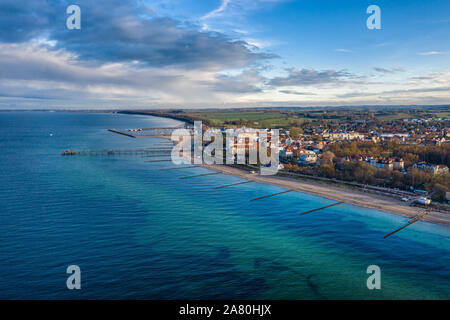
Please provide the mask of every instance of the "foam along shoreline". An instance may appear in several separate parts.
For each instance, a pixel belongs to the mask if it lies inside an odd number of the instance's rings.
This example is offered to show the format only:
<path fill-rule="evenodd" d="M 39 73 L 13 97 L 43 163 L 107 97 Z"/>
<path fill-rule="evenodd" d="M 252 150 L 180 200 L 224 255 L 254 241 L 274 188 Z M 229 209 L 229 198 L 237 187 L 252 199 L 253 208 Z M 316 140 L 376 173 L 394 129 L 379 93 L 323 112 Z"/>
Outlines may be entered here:
<path fill-rule="evenodd" d="M 223 173 L 259 182 L 277 186 L 334 200 L 340 201 L 359 206 L 378 210 L 411 218 L 417 215 L 424 210 L 423 208 L 413 207 L 407 205 L 401 201 L 387 196 L 380 195 L 353 190 L 317 181 L 295 179 L 287 177 L 276 176 L 262 176 L 258 174 L 252 174 L 245 170 L 224 165 L 204 165 L 199 166 Z M 450 226 L 450 214 L 432 211 L 420 220 Z"/>

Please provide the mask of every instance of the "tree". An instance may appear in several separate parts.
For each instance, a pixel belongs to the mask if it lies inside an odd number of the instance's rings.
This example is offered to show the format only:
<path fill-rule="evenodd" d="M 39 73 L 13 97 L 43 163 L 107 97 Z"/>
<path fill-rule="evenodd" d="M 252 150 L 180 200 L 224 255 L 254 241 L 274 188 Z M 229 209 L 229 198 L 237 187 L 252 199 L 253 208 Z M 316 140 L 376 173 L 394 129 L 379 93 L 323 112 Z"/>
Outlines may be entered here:
<path fill-rule="evenodd" d="M 323 164 L 320 166 L 320 170 L 323 175 L 329 178 L 331 178 L 335 177 L 335 170 L 334 165 L 332 162 L 328 162 L 330 163 Z"/>
<path fill-rule="evenodd" d="M 290 130 L 290 135 L 293 139 L 297 139 L 300 138 L 303 133 L 303 132 L 302 128 L 298 127 L 291 127 Z"/>
<path fill-rule="evenodd" d="M 405 163 L 405 167 L 409 167 L 418 162 L 419 158 L 420 157 L 416 154 L 412 153 L 406 153 L 404 157 L 403 158 Z"/>
<path fill-rule="evenodd" d="M 440 201 L 446 201 L 446 193 L 449 192 L 448 186 L 447 188 L 446 186 L 439 184 L 435 184 L 433 188 L 433 190 L 435 193 L 433 195 L 433 199 Z"/>
<path fill-rule="evenodd" d="M 334 153 L 330 151 L 327 151 L 323 153 L 322 158 L 322 162 L 325 164 L 332 162 L 333 162 L 334 158 L 335 158 L 335 154 Z"/>

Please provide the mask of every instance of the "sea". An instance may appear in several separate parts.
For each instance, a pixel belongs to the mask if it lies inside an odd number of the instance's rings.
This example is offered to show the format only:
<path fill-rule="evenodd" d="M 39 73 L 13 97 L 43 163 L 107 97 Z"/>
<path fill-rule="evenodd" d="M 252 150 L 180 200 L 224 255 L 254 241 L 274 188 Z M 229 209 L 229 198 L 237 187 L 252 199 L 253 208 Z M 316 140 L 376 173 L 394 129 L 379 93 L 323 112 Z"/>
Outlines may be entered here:
<path fill-rule="evenodd" d="M 144 162 L 150 160 L 169 159 L 167 154 L 148 159 L 139 154 L 100 154 L 61 156 L 62 150 L 114 150 L 167 148 L 168 140 L 150 137 L 136 139 L 106 131 L 110 128 L 121 130 L 130 128 L 173 127 L 183 124 L 176 120 L 149 116 L 112 113 L 50 112 L 0 112 L 0 299 L 311 299 L 450 299 L 450 227 L 420 221 L 385 239 L 384 235 L 407 223 L 408 218 L 345 203 L 303 216 L 300 212 L 332 204 L 334 200 L 303 193 L 293 192 L 255 201 L 249 199 L 284 191 L 281 187 L 260 183 L 250 183 L 219 189 L 213 187 L 241 182 L 242 178 L 221 174 L 185 179 L 179 178 L 213 172 L 201 167 L 173 170 L 159 170 L 175 166 L 170 162 Z M 80 268 L 80 289 L 69 290 L 67 268 L 74 265 Z M 371 266 L 377 266 L 380 272 L 372 275 Z M 374 281 L 380 284 L 378 289 L 367 285 Z"/>

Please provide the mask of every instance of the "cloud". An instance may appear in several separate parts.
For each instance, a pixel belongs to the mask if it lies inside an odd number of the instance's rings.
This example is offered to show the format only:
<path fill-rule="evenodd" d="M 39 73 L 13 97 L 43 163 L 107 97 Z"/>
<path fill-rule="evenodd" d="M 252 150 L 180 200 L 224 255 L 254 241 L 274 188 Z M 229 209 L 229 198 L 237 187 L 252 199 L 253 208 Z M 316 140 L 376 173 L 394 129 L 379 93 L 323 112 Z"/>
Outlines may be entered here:
<path fill-rule="evenodd" d="M 336 49 L 333 51 L 337 52 L 346 53 L 350 53 L 353 51 L 349 49 L 339 48 L 341 49 Z"/>
<path fill-rule="evenodd" d="M 82 30 L 66 30 L 66 8 L 73 0 L 27 0 L 25 4 L 15 0 L 0 0 L 0 107 L 16 104 L 22 106 L 102 107 L 109 108 L 117 107 L 214 106 L 218 101 L 232 104 L 251 105 L 268 105 L 283 104 L 286 97 L 286 105 L 291 105 L 301 100 L 313 104 L 313 99 L 319 97 L 316 102 L 330 104 L 346 101 L 344 97 L 340 100 L 336 95 L 348 90 L 362 101 L 395 100 L 397 94 L 405 101 L 433 101 L 448 98 L 449 76 L 444 73 L 427 74 L 407 79 L 415 84 L 409 91 L 402 90 L 381 92 L 392 84 L 371 82 L 345 70 L 323 70 L 300 68 L 289 68 L 284 75 L 272 76 L 278 69 L 269 69 L 268 62 L 278 56 L 260 50 L 272 44 L 266 41 L 252 39 L 252 25 L 232 26 L 236 19 L 243 16 L 246 12 L 288 0 L 242 0 L 222 1 L 220 7 L 213 11 L 217 18 L 228 18 L 222 21 L 212 19 L 198 24 L 162 15 L 146 6 L 147 1 L 135 0 L 106 0 L 99 2 L 84 0 L 77 1 L 81 8 Z M 234 30 L 229 36 L 209 26 L 201 27 L 202 23 L 225 22 L 223 30 Z M 375 71 L 384 74 L 404 71 L 402 67 L 380 68 Z M 372 91 L 378 88 L 378 93 L 364 93 L 366 87 Z M 346 53 L 352 50 L 340 48 L 334 51 Z M 433 51 L 425 54 L 430 55 L 443 53 Z M 439 87 L 426 89 L 434 84 Z"/>
<path fill-rule="evenodd" d="M 421 55 L 426 56 L 433 55 L 439 55 L 444 54 L 444 52 L 436 51 L 430 51 L 426 52 L 422 52 L 418 54 Z"/>
<path fill-rule="evenodd" d="M 19 44 L 0 44 L 0 100 L 17 98 L 23 100 L 44 100 L 47 105 L 51 106 L 57 103 L 61 103 L 66 106 L 75 104 L 87 107 L 106 105 L 111 102 L 111 106 L 146 106 L 157 103 L 166 105 L 170 104 L 203 103 L 231 99 L 239 95 L 261 92 L 265 79 L 257 69 L 247 69 L 236 75 L 219 74 L 206 70 L 188 70 L 172 68 L 157 68 L 136 63 L 107 63 L 100 65 L 84 65 L 77 56 L 62 49 L 56 50 L 40 46 L 39 43 L 23 43 Z"/>
<path fill-rule="evenodd" d="M 414 82 L 426 82 L 440 84 L 449 84 L 450 82 L 450 72 L 433 72 L 435 73 L 426 74 L 428 75 L 417 76 L 410 78 Z"/>
<path fill-rule="evenodd" d="M 200 21 L 217 18 L 216 19 L 227 17 L 240 18 L 249 13 L 247 12 L 258 10 L 262 8 L 266 8 L 266 9 L 283 2 L 292 1 L 290 0 L 221 0 L 220 6 L 218 8 L 211 11 L 200 17 Z M 230 24 L 230 21 L 227 21 L 227 24 Z"/>
<path fill-rule="evenodd" d="M 299 70 L 294 68 L 289 68 L 291 69 L 287 69 L 288 75 L 285 77 L 275 77 L 269 81 L 269 85 L 278 87 L 293 86 L 309 86 L 342 82 L 342 81 L 347 80 L 355 76 L 343 70 L 339 71 L 331 70 L 317 71 L 313 69 L 303 69 Z"/>
<path fill-rule="evenodd" d="M 168 17 L 159 17 L 148 11 L 146 7 L 138 1 L 128 0 L 108 0 L 100 5 L 95 2 L 84 0 L 79 1 L 82 17 L 82 30 L 68 30 L 65 26 L 66 8 L 72 1 L 62 0 L 51 5 L 43 0 L 30 0 L 25 6 L 15 1 L 5 0 L 0 3 L 0 42 L 17 43 L 40 38 L 56 42 L 55 49 L 64 49 L 74 53 L 84 60 L 95 61 L 99 63 L 110 62 L 128 62 L 137 61 L 156 67 L 177 66 L 188 69 L 203 68 L 218 70 L 230 68 L 242 68 L 257 61 L 274 58 L 276 55 L 253 51 L 245 41 L 232 39 L 222 33 L 210 31 L 202 31 L 200 26 L 182 22 Z"/>
<path fill-rule="evenodd" d="M 34 38 L 41 37 L 48 32 L 51 27 L 52 18 L 55 18 L 58 13 L 62 16 L 64 15 L 65 11 L 57 11 L 61 6 L 58 4 L 51 4 L 46 1 L 40 0 L 29 0 L 25 3 L 21 3 L 13 0 L 2 0 L 0 3 L 0 41 L 16 43 L 29 40 Z"/>
<path fill-rule="evenodd" d="M 415 94 L 438 93 L 442 92 L 446 93 L 450 93 L 450 87 L 431 87 L 427 88 L 423 88 L 403 89 L 389 90 L 378 92 L 358 91 L 335 95 L 338 97 L 341 98 L 347 98 L 362 97 L 373 96 L 406 95 Z"/>
<path fill-rule="evenodd" d="M 201 20 L 205 20 L 216 16 L 218 15 L 226 9 L 228 5 L 231 1 L 232 0 L 222 0 L 220 7 L 208 13 L 201 18 Z"/>
<path fill-rule="evenodd" d="M 128 86 L 140 87 L 149 85 L 149 80 L 153 80 L 153 85 L 160 81 L 168 82 L 176 80 L 177 76 L 167 74 L 164 79 L 160 76 L 161 72 L 149 75 L 147 80 L 143 78 L 144 73 L 141 68 L 137 68 L 132 64 L 104 64 L 96 67 L 92 66 L 84 65 L 72 54 L 64 50 L 50 50 L 35 43 L 30 44 L 0 44 L 0 79 L 15 80 L 24 80 L 61 83 L 70 83 L 82 86 L 91 86 L 99 84 L 105 85 Z"/>
<path fill-rule="evenodd" d="M 307 92 L 302 92 L 294 90 L 280 90 L 279 92 L 284 94 L 297 95 L 316 95 L 315 93 Z"/>
<path fill-rule="evenodd" d="M 376 67 L 373 69 L 378 72 L 386 74 L 390 74 L 394 73 L 394 71 L 382 68 Z"/>
<path fill-rule="evenodd" d="M 215 92 L 226 92 L 235 94 L 238 93 L 255 93 L 262 92 L 262 86 L 266 78 L 262 76 L 258 70 L 254 69 L 246 69 L 239 74 L 234 76 L 221 74 L 217 75 L 215 81 L 206 85 L 210 86 Z"/>
<path fill-rule="evenodd" d="M 441 92 L 445 92 L 449 93 L 450 91 L 450 87 L 434 87 L 430 88 L 419 88 L 411 89 L 397 90 L 393 90 L 381 92 L 384 94 L 399 94 L 418 93 L 424 93 Z"/>
<path fill-rule="evenodd" d="M 65 25 L 67 7 L 72 1 L 61 0 L 50 4 L 44 0 L 31 0 L 25 5 L 9 0 L 3 0 L 0 4 L 0 91 L 0 106 L 8 102 L 39 100 L 37 105 L 60 103 L 67 105 L 99 106 L 110 101 L 117 105 L 136 105 L 145 106 L 154 102 L 166 105 L 209 102 L 238 96 L 242 94 L 262 92 L 265 79 L 251 66 L 262 66 L 264 60 L 275 58 L 275 54 L 268 54 L 258 51 L 245 41 L 232 39 L 220 32 L 204 31 L 199 26 L 167 17 L 160 17 L 136 0 L 106 0 L 100 5 L 94 1 L 78 1 L 81 8 L 82 30 L 68 30 Z M 218 72 L 235 68 L 245 69 L 238 75 L 226 75 Z"/>
<path fill-rule="evenodd" d="M 379 67 L 375 67 L 374 70 L 381 73 L 386 74 L 392 74 L 396 72 L 401 72 L 406 71 L 402 68 L 403 67 L 397 66 L 391 69 L 387 69 Z"/>
<path fill-rule="evenodd" d="M 5 97 L 63 100 L 70 104 L 80 101 L 90 100 L 91 104 L 97 101 L 122 98 L 132 102 L 144 98 L 148 101 L 156 97 L 175 97 L 174 92 L 180 97 L 188 98 L 195 92 L 201 92 L 195 89 L 196 83 L 190 79 L 193 73 L 164 69 L 146 68 L 133 64 L 118 63 L 104 64 L 98 66 L 84 65 L 74 55 L 63 50 L 52 50 L 42 47 L 37 44 L 22 43 L 24 44 L 0 44 L 0 96 Z"/>

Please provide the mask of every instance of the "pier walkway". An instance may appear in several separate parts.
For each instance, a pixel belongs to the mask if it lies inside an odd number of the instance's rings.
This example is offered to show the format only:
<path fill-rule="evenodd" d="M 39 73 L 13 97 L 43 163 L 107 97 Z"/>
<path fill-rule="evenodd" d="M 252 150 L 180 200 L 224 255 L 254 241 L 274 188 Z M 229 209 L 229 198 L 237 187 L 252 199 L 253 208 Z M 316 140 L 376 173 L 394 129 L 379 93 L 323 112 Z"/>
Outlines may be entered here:
<path fill-rule="evenodd" d="M 65 156 L 69 156 L 87 154 L 106 154 L 110 155 L 115 154 L 140 154 L 144 153 L 163 152 L 170 152 L 173 150 L 171 149 L 137 149 L 133 150 L 66 150 L 62 151 L 61 155 Z"/>

